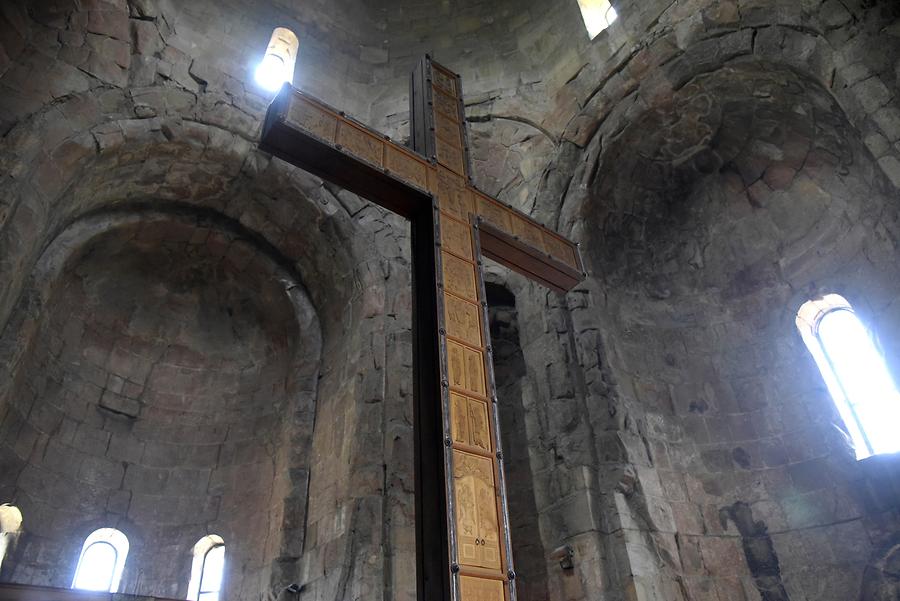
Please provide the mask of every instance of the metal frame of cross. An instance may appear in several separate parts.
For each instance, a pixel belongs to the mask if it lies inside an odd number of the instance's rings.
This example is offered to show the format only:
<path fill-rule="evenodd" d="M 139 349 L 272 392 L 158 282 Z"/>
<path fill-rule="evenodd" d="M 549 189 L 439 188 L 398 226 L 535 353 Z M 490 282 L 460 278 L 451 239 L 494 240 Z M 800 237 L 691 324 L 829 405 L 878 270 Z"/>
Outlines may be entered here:
<path fill-rule="evenodd" d="M 515 601 L 516 593 L 502 453 L 481 257 L 488 257 L 558 292 L 568 291 L 585 277 L 578 246 L 477 189 L 472 181 L 460 77 L 425 56 L 411 76 L 411 149 L 400 145 L 340 112 L 286 84 L 268 109 L 259 148 L 407 218 L 411 223 L 413 294 L 417 579 L 419 601 Z"/>

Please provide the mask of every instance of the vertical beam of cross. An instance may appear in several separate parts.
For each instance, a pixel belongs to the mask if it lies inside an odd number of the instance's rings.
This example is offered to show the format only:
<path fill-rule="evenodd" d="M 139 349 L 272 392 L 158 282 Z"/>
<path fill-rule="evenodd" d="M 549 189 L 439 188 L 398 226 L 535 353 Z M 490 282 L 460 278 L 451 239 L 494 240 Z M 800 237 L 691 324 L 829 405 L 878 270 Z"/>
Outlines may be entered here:
<path fill-rule="evenodd" d="M 269 108 L 259 147 L 408 218 L 411 223 L 413 278 L 417 580 L 419 601 L 515 601 L 516 593 L 496 395 L 482 268 L 483 257 L 489 257 L 557 291 L 569 290 L 585 277 L 576 245 L 481 191 L 472 185 L 460 77 L 426 57 L 413 74 L 410 97 L 412 152 L 327 105 L 286 85 Z"/>
<path fill-rule="evenodd" d="M 514 601 L 516 597 L 503 464 L 485 296 L 482 276 L 479 225 L 468 186 L 472 182 L 460 77 L 424 57 L 411 78 L 411 138 L 415 150 L 431 158 L 436 167 L 431 173 L 437 196 L 437 246 L 436 261 L 440 347 L 441 402 L 444 416 L 445 456 L 445 491 L 448 506 L 447 525 L 452 577 L 452 597 L 465 601 Z"/>

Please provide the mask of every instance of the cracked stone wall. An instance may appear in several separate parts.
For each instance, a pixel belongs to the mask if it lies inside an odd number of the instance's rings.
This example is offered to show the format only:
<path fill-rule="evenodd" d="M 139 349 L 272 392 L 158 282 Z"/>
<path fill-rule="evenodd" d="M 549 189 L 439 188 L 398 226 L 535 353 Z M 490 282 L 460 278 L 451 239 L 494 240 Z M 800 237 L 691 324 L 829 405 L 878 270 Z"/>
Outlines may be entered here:
<path fill-rule="evenodd" d="M 505 351 L 498 366 L 524 595 L 538 600 L 670 601 L 894 599 L 898 588 L 898 464 L 891 456 L 858 463 L 835 430 L 831 403 L 792 323 L 794 310 L 811 295 L 830 288 L 844 294 L 877 329 L 892 369 L 898 374 L 900 322 L 895 314 L 896 203 L 900 186 L 900 13 L 888 0 L 622 0 L 614 3 L 621 18 L 589 43 L 574 2 L 268 2 L 39 0 L 0 5 L 0 499 L 25 507 L 25 533 L 0 578 L 66 585 L 73 552 L 89 527 L 116 523 L 138 542 L 125 579 L 132 593 L 181 595 L 191 536 L 232 528 L 240 568 L 229 574 L 229 599 L 267 598 L 296 581 L 303 600 L 414 599 L 408 230 L 398 218 L 254 149 L 267 99 L 252 83 L 251 73 L 273 26 L 288 25 L 302 37 L 296 84 L 399 138 L 406 132 L 406 71 L 428 50 L 464 76 L 476 184 L 582 243 L 589 279 L 564 297 L 493 268 L 495 333 Z M 234 379 L 229 360 L 253 365 L 237 390 L 218 394 L 261 418 L 253 431 L 237 409 L 225 432 L 201 445 L 183 431 L 187 413 L 166 424 L 159 398 L 165 387 L 201 412 L 213 406 L 189 380 L 152 376 L 155 355 L 137 352 L 151 331 L 204 352 L 158 357 L 173 370 L 198 369 L 213 381 Z M 173 503 L 205 508 L 175 525 L 147 510 Z M 237 480 L 254 463 L 255 491 L 248 505 L 237 501 Z M 565 571 L 548 553 L 563 544 L 573 548 L 573 568 Z M 181 478 L 189 468 L 211 474 L 205 492 Z M 214 463 L 187 451 L 196 445 L 221 448 Z M 83 523 L 71 515 L 70 499 L 82 504 Z M 145 320 L 127 307 L 154 307 Z M 233 329 L 208 328 L 210 315 Z M 128 479 L 142 469 L 160 478 Z M 63 447 L 72 466 L 51 454 Z M 118 346 L 136 358 L 119 362 Z"/>

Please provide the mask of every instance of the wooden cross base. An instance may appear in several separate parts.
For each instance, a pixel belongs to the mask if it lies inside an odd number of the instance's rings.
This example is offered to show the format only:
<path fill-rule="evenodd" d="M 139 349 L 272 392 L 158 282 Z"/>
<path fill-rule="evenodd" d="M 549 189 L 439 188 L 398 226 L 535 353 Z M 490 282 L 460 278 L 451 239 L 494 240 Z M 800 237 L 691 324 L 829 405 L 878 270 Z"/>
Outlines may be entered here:
<path fill-rule="evenodd" d="M 577 245 L 477 189 L 472 183 L 460 77 L 425 56 L 413 74 L 411 89 L 411 150 L 286 84 L 268 109 L 260 148 L 403 216 L 411 221 L 414 299 L 413 314 L 414 338 L 416 509 L 418 599 L 430 601 L 515 601 L 516 595 L 504 472 L 482 265 L 486 256 L 556 291 L 566 292 L 584 279 L 583 266 Z"/>

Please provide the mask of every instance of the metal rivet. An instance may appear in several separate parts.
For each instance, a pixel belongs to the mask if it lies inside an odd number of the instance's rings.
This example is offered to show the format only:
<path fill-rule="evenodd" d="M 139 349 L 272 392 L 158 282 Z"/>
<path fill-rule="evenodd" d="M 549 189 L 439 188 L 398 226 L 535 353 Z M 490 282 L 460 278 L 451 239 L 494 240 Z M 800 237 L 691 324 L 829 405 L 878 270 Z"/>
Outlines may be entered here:
<path fill-rule="evenodd" d="M 486 348 L 486 350 L 489 354 L 492 353 L 492 346 L 490 345 L 489 344 Z"/>
<path fill-rule="evenodd" d="M 478 266 L 482 266 L 483 264 L 484 263 L 480 260 L 478 260 L 477 264 Z"/>
<path fill-rule="evenodd" d="M 442 247 L 442 243 L 438 241 L 439 242 L 435 242 L 435 246 L 439 248 Z"/>
<path fill-rule="evenodd" d="M 459 564 L 455 563 L 452 563 L 450 568 L 453 573 L 455 573 L 459 572 L 460 568 Z"/>
<path fill-rule="evenodd" d="M 503 455 L 501 451 L 497 451 L 496 454 L 496 456 L 498 460 L 502 460 L 503 459 Z"/>
<path fill-rule="evenodd" d="M 440 328 L 439 331 L 440 335 L 445 335 L 446 333 L 445 329 L 444 328 Z"/>
<path fill-rule="evenodd" d="M 438 284 L 437 282 L 437 288 L 439 289 L 443 289 L 443 284 L 439 282 Z"/>
<path fill-rule="evenodd" d="M 441 386 L 445 388 L 446 388 L 450 385 L 449 384 L 447 380 L 442 380 L 441 382 Z"/>
<path fill-rule="evenodd" d="M 507 573 L 509 580 L 515 580 L 516 576 L 515 572 L 511 570 Z"/>
<path fill-rule="evenodd" d="M 335 147 L 335 149 L 340 150 L 343 148 L 341 144 L 336 144 Z"/>
<path fill-rule="evenodd" d="M 343 111 L 339 111 L 339 115 L 342 117 L 345 117 L 346 115 L 347 114 Z"/>
<path fill-rule="evenodd" d="M 444 442 L 447 447 L 451 447 L 453 443 L 452 439 L 448 437 L 446 437 Z"/>

